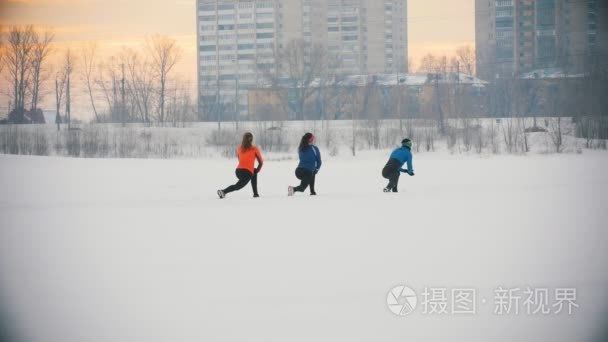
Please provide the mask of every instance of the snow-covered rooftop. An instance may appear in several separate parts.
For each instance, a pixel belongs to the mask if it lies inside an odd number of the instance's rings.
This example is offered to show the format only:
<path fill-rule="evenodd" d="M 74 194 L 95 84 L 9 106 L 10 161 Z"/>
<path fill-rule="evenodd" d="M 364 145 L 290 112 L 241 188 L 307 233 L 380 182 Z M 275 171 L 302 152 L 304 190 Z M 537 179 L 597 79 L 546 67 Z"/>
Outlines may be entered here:
<path fill-rule="evenodd" d="M 394 86 L 398 84 L 410 86 L 421 86 L 433 82 L 432 74 L 424 73 L 415 73 L 411 74 L 380 74 L 358 75 L 351 75 L 339 78 L 336 84 L 340 86 L 363 86 L 367 84 L 371 84 L 375 81 L 377 85 L 384 86 Z M 439 75 L 439 82 L 445 84 L 466 84 L 478 87 L 483 87 L 489 83 L 473 76 L 462 73 L 443 73 Z M 319 87 L 323 84 L 320 79 L 316 79 L 310 83 L 311 87 Z M 282 79 L 279 84 L 284 87 L 291 86 L 289 79 Z M 272 86 L 267 82 L 262 82 L 257 87 L 266 88 Z M 326 85 L 332 82 L 325 82 Z"/>
<path fill-rule="evenodd" d="M 524 74 L 519 78 L 524 79 L 544 79 L 567 78 L 579 78 L 587 76 L 585 73 L 571 74 L 564 72 L 564 70 L 560 68 L 546 68 L 544 69 L 538 69 Z"/>

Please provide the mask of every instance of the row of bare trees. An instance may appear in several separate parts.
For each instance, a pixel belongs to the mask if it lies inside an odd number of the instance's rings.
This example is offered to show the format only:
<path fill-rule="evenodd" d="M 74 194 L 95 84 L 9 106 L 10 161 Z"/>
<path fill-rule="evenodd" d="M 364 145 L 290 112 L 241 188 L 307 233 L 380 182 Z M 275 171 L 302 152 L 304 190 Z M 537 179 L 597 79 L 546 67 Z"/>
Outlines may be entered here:
<path fill-rule="evenodd" d="M 5 77 L 10 85 L 8 92 L 11 98 L 13 110 L 11 114 L 12 120 L 18 123 L 25 122 L 25 110 L 35 110 L 45 94 L 43 86 L 49 77 L 50 73 L 47 62 L 52 51 L 52 42 L 55 36 L 51 31 L 40 32 L 31 26 L 19 27 L 15 26 L 11 27 L 5 32 L 0 28 L 0 73 L 6 72 Z"/>
<path fill-rule="evenodd" d="M 95 122 L 139 122 L 150 124 L 154 122 L 162 124 L 177 120 L 174 116 L 176 103 L 187 103 L 192 108 L 188 82 L 181 82 L 178 77 L 174 76 L 174 69 L 181 57 L 181 52 L 175 40 L 164 36 L 157 35 L 147 38 L 145 45 L 138 48 L 123 47 L 118 54 L 104 59 L 99 56 L 97 44 L 92 43 L 87 45 L 77 52 L 78 63 L 77 72 L 81 83 L 86 89 L 86 94 L 95 118 Z M 64 66 L 67 66 L 69 51 L 64 58 Z M 187 110 L 193 112 L 193 108 Z"/>
<path fill-rule="evenodd" d="M 474 75 L 475 73 L 476 59 L 475 50 L 469 45 L 459 47 L 455 50 L 454 55 L 450 57 L 446 55 L 436 56 L 438 55 L 428 54 L 424 55 L 421 59 L 418 67 L 415 71 L 423 73 L 436 73 L 459 72 L 469 75 Z M 413 66 L 411 66 L 410 72 L 412 72 Z"/>
<path fill-rule="evenodd" d="M 63 117 L 70 123 L 72 97 L 77 94 L 73 89 L 86 96 L 91 107 L 95 122 L 124 122 L 164 123 L 177 120 L 194 113 L 193 105 L 189 90 L 189 83 L 178 79 L 175 73 L 175 67 L 181 58 L 181 52 L 175 40 L 161 35 L 155 35 L 147 38 L 145 44 L 137 48 L 125 47 L 115 56 L 103 58 L 99 55 L 97 45 L 92 43 L 78 50 L 70 48 L 60 53 L 59 63 L 52 65 L 50 59 L 51 55 L 58 52 L 53 43 L 54 35 L 51 31 L 41 32 L 36 26 L 10 26 L 6 32 L 0 29 L 0 74 L 10 83 L 10 88 L 6 92 L 11 101 L 9 123 L 27 123 L 26 112 L 38 110 L 45 95 L 55 88 L 55 107 L 57 111 L 57 122 Z M 177 108 L 186 104 L 189 108 Z M 60 115 L 63 110 L 65 116 Z"/>
<path fill-rule="evenodd" d="M 339 73 L 341 66 L 339 58 L 330 52 L 323 45 L 307 42 L 301 39 L 289 41 L 285 48 L 274 53 L 275 68 L 270 69 L 258 70 L 259 75 L 272 89 L 274 100 L 279 102 L 283 118 L 293 117 L 297 120 L 335 118 L 346 116 L 351 117 L 353 111 L 344 112 L 342 107 L 352 107 L 352 102 L 348 98 L 352 93 L 352 89 L 346 89 L 342 91 L 334 89 L 340 82 L 343 87 L 345 77 Z M 475 52 L 471 46 L 463 46 L 456 50 L 454 57 L 427 55 L 422 58 L 417 72 L 443 74 L 461 72 L 468 75 L 473 75 L 475 71 Z M 409 97 L 405 89 L 392 90 L 386 97 L 385 111 L 399 112 L 399 118 L 402 112 L 410 110 L 418 111 L 420 106 L 404 97 Z M 326 113 L 329 108 L 333 108 L 333 113 Z M 395 115 L 383 115 L 388 118 Z M 412 68 L 412 61 L 407 64 Z M 363 108 L 363 115 L 367 110 Z M 272 102 L 273 98 L 267 101 Z"/>

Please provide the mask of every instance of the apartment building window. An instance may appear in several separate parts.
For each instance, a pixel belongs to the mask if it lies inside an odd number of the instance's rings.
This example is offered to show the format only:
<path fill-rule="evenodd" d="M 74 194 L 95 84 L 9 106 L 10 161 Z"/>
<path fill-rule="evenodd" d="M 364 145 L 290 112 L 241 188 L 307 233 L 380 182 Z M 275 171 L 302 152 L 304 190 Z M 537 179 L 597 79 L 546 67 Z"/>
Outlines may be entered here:
<path fill-rule="evenodd" d="M 234 55 L 230 54 L 226 55 L 222 55 L 218 58 L 223 61 L 230 60 L 234 60 L 236 59 Z"/>
<path fill-rule="evenodd" d="M 234 15 L 219 15 L 218 18 L 218 20 L 234 20 Z"/>
<path fill-rule="evenodd" d="M 201 31 L 214 31 L 216 26 L 214 25 L 202 25 L 201 27 Z"/>
<path fill-rule="evenodd" d="M 204 46 L 200 46 L 200 51 L 208 52 L 211 51 L 215 51 L 217 50 L 217 46 L 215 45 L 202 45 Z"/>
<path fill-rule="evenodd" d="M 218 30 L 233 30 L 235 29 L 235 25 L 218 25 Z"/>
<path fill-rule="evenodd" d="M 212 22 L 216 21 L 216 16 L 214 15 L 212 16 L 200 16 L 200 20 L 204 22 Z"/>
<path fill-rule="evenodd" d="M 216 55 L 210 55 L 206 56 L 202 56 L 201 59 L 203 61 L 216 61 Z"/>
<path fill-rule="evenodd" d="M 273 18 L 274 14 L 270 12 L 271 13 L 257 13 L 256 16 L 259 19 L 269 19 Z"/>
<path fill-rule="evenodd" d="M 342 31 L 347 32 L 351 32 L 359 30 L 357 26 L 351 26 L 349 27 L 344 27 L 343 26 Z"/>
<path fill-rule="evenodd" d="M 214 41 L 216 40 L 216 36 L 214 35 L 212 36 L 201 36 L 200 39 L 202 41 Z"/>
<path fill-rule="evenodd" d="M 239 54 L 238 57 L 239 60 L 255 60 L 255 55 L 253 54 Z"/>
<path fill-rule="evenodd" d="M 496 1 L 496 7 L 508 7 L 513 6 L 513 1 L 511 0 L 499 0 L 501 1 Z"/>
<path fill-rule="evenodd" d="M 250 74 L 242 74 L 244 75 L 239 75 L 239 80 L 250 80 L 254 79 L 254 76 L 256 75 Z M 247 109 L 247 107 L 246 105 L 244 109 Z M 243 109 L 242 107 L 241 109 Z"/>
<path fill-rule="evenodd" d="M 258 53 L 258 58 L 263 59 L 268 58 L 272 58 L 274 57 L 273 53 L 266 52 L 264 53 Z"/>
<path fill-rule="evenodd" d="M 497 49 L 496 56 L 498 58 L 506 59 L 510 59 L 513 58 L 513 50 L 511 49 L 499 48 L 501 49 Z"/>
<path fill-rule="evenodd" d="M 274 23 L 257 23 L 256 25 L 257 29 L 273 29 L 274 27 Z"/>
<path fill-rule="evenodd" d="M 255 34 L 251 33 L 252 34 L 239 34 L 238 37 L 239 40 L 248 40 L 253 39 L 255 38 Z"/>
<path fill-rule="evenodd" d="M 251 13 L 246 13 L 244 14 L 240 14 L 239 17 L 241 19 L 251 19 L 253 18 L 253 14 Z"/>
<path fill-rule="evenodd" d="M 496 37 L 497 39 L 504 38 L 512 38 L 513 36 L 513 31 L 497 31 L 496 33 Z"/>
<path fill-rule="evenodd" d="M 274 44 L 272 43 L 264 43 L 260 44 L 257 44 L 257 48 L 260 49 L 272 49 L 274 48 Z"/>
<path fill-rule="evenodd" d="M 243 30 L 254 29 L 255 27 L 256 26 L 252 23 L 248 24 L 238 24 L 238 28 L 239 30 Z"/>
<path fill-rule="evenodd" d="M 326 20 L 330 23 L 335 23 L 339 21 L 339 18 L 335 17 L 330 17 Z"/>
<path fill-rule="evenodd" d="M 233 10 L 235 9 L 234 4 L 219 4 L 218 7 L 218 11 L 221 10 Z"/>
<path fill-rule="evenodd" d="M 358 18 L 356 17 L 343 17 L 342 20 L 342 22 L 357 22 Z"/>
<path fill-rule="evenodd" d="M 269 70 L 274 68 L 274 64 L 272 63 L 258 63 L 257 66 L 258 69 L 263 70 Z"/>
<path fill-rule="evenodd" d="M 328 32 L 339 32 L 339 27 L 328 27 Z"/>
<path fill-rule="evenodd" d="M 347 36 L 343 36 L 342 39 L 344 41 L 354 41 L 358 39 L 358 36 L 356 35 L 351 35 Z"/>
<path fill-rule="evenodd" d="M 253 8 L 253 3 L 239 3 L 239 9 L 249 9 Z"/>
<path fill-rule="evenodd" d="M 255 48 L 255 44 L 238 44 L 238 49 L 240 50 L 253 49 Z"/>
<path fill-rule="evenodd" d="M 220 45 L 219 48 L 220 51 L 231 51 L 235 50 L 235 46 L 233 45 Z"/>
<path fill-rule="evenodd" d="M 497 18 L 512 17 L 513 15 L 512 11 L 510 10 L 497 10 L 496 12 L 496 16 Z"/>
<path fill-rule="evenodd" d="M 496 28 L 511 28 L 515 25 L 513 25 L 513 20 L 497 20 L 496 23 Z"/>
<path fill-rule="evenodd" d="M 221 75 L 219 76 L 219 80 L 222 81 L 235 80 L 235 75 L 233 74 L 228 74 L 224 75 Z"/>
<path fill-rule="evenodd" d="M 217 37 L 221 40 L 233 40 L 237 37 L 233 34 L 228 34 L 230 35 L 220 35 Z"/>
<path fill-rule="evenodd" d="M 257 36 L 257 39 L 265 39 L 274 38 L 274 33 L 259 33 L 255 36 Z"/>
<path fill-rule="evenodd" d="M 200 5 L 199 9 L 203 11 L 215 11 L 215 5 L 210 5 L 206 4 L 208 5 Z"/>
<path fill-rule="evenodd" d="M 263 8 L 273 8 L 273 4 L 270 2 L 265 2 L 257 4 L 256 8 L 262 9 Z"/>

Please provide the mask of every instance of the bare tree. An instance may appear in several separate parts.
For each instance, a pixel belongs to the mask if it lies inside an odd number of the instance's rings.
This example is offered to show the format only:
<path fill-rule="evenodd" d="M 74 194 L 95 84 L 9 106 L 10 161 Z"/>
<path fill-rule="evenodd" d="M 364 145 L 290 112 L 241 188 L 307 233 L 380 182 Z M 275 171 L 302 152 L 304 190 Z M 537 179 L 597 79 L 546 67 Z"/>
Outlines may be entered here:
<path fill-rule="evenodd" d="M 408 60 L 407 70 L 409 73 L 413 73 L 415 70 L 415 66 L 413 58 L 409 57 Z"/>
<path fill-rule="evenodd" d="M 64 96 L 65 84 L 67 79 L 65 76 L 65 70 L 61 69 L 57 74 L 55 80 L 55 88 L 56 110 L 56 114 L 55 123 L 57 124 L 57 128 L 59 131 L 62 119 L 61 118 L 61 107 Z"/>
<path fill-rule="evenodd" d="M 4 31 L 2 25 L 0 25 L 0 76 L 5 66 L 5 44 L 6 46 L 5 40 L 5 36 Z"/>
<path fill-rule="evenodd" d="M 42 35 L 35 31 L 32 34 L 32 44 L 31 73 L 31 110 L 37 109 L 39 101 L 42 99 L 44 83 L 48 80 L 49 74 L 45 67 L 45 64 L 49 56 L 52 51 L 51 44 L 54 38 L 54 34 L 50 31 L 46 31 Z"/>
<path fill-rule="evenodd" d="M 334 79 L 337 63 L 337 58 L 327 52 L 327 50 L 322 44 L 312 44 L 308 43 L 302 39 L 295 39 L 288 42 L 285 48 L 281 49 L 276 55 L 275 60 L 277 66 L 275 74 L 267 73 L 266 75 L 271 77 L 271 82 L 274 88 L 284 93 L 280 96 L 283 101 L 288 101 L 289 91 L 293 96 L 295 104 L 294 109 L 297 120 L 304 120 L 305 105 L 308 99 L 323 86 Z M 285 90 L 280 81 L 283 77 L 287 82 L 288 91 Z"/>
<path fill-rule="evenodd" d="M 173 89 L 170 93 L 170 100 L 168 101 L 167 116 L 167 121 L 171 123 L 175 127 L 183 126 L 186 122 L 191 122 L 195 120 L 194 112 L 195 112 L 189 89 L 189 83 L 184 81 L 185 82 L 176 82 L 176 84 L 180 84 L 180 86 Z"/>
<path fill-rule="evenodd" d="M 112 122 L 118 122 L 121 118 L 118 116 L 121 114 L 120 109 L 120 102 L 118 92 L 118 83 L 120 72 L 116 62 L 116 57 L 110 57 L 108 62 L 104 63 L 99 66 L 99 71 L 98 76 L 95 82 L 99 87 L 106 102 L 108 110 L 108 120 Z"/>
<path fill-rule="evenodd" d="M 447 77 L 448 67 L 448 60 L 447 56 L 436 56 L 428 53 L 427 55 L 423 56 L 421 60 L 419 70 L 428 73 L 429 76 L 428 81 L 434 83 L 434 90 L 433 94 L 434 98 L 434 106 L 433 111 L 438 117 L 439 128 L 441 135 L 446 135 L 446 128 L 444 111 L 442 107 L 442 100 L 445 100 L 442 95 L 442 87 L 439 82 Z M 449 91 L 447 95 L 449 96 Z M 448 102 L 449 104 L 449 97 Z"/>
<path fill-rule="evenodd" d="M 356 154 L 357 138 L 356 140 L 357 121 L 364 116 L 369 107 L 370 99 L 377 86 L 375 76 L 371 81 L 366 77 L 360 80 L 356 83 L 352 83 L 344 86 L 344 91 L 341 97 L 340 102 L 344 105 L 344 109 L 346 113 L 350 114 L 351 118 L 351 125 L 352 140 L 351 151 L 354 157 Z"/>
<path fill-rule="evenodd" d="M 62 67 L 63 76 L 65 77 L 65 97 L 66 95 L 65 102 L 66 108 L 65 110 L 66 118 L 68 126 L 68 130 L 71 129 L 71 78 L 75 68 L 75 63 L 76 63 L 74 55 L 69 48 L 64 55 L 64 59 Z"/>
<path fill-rule="evenodd" d="M 30 80 L 32 61 L 32 55 L 34 30 L 32 25 L 24 27 L 13 26 L 8 30 L 7 43 L 5 59 L 8 72 L 8 79 L 11 83 L 12 88 L 10 96 L 14 104 L 14 115 L 9 116 L 9 120 L 15 123 L 23 123 L 25 120 L 25 101 L 26 93 Z"/>
<path fill-rule="evenodd" d="M 419 71 L 429 73 L 447 73 L 448 69 L 448 60 L 447 56 L 437 56 L 430 54 L 426 54 L 428 55 L 423 56 L 420 62 Z"/>
<path fill-rule="evenodd" d="M 153 84 L 154 80 L 150 71 L 152 67 L 150 61 L 146 55 L 143 56 L 136 51 L 131 49 L 124 49 L 121 54 L 122 62 L 126 67 L 126 76 L 127 92 L 131 102 L 132 112 L 137 114 L 141 122 L 147 123 L 151 122 L 151 111 L 155 99 L 154 95 L 155 89 Z"/>
<path fill-rule="evenodd" d="M 96 82 L 93 76 L 93 72 L 96 66 L 96 62 L 95 62 L 97 47 L 96 43 L 90 43 L 84 47 L 81 51 L 82 65 L 81 73 L 81 77 L 86 84 L 90 102 L 94 113 L 96 122 L 100 122 L 100 117 L 98 113 L 93 92 L 93 84 Z"/>
<path fill-rule="evenodd" d="M 147 40 L 148 49 L 153 61 L 153 69 L 156 75 L 159 85 L 158 95 L 159 95 L 159 120 L 162 124 L 165 119 L 165 104 L 167 93 L 167 80 L 172 70 L 181 57 L 181 52 L 175 40 L 165 36 L 155 35 Z"/>
<path fill-rule="evenodd" d="M 420 63 L 418 69 L 419 72 L 425 72 L 429 73 L 434 72 L 436 61 L 436 57 L 431 54 L 427 54 L 421 58 Z"/>
<path fill-rule="evenodd" d="M 475 75 L 475 69 L 476 55 L 475 51 L 472 47 L 467 45 L 468 46 L 462 46 L 456 49 L 456 58 L 460 65 L 461 71 L 469 75 Z"/>

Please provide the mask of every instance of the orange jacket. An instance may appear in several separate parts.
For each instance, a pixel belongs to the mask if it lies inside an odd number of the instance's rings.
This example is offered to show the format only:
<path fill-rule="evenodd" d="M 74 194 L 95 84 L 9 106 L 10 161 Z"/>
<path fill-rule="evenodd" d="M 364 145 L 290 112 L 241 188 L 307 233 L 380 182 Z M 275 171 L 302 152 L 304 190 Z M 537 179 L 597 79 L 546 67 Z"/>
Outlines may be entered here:
<path fill-rule="evenodd" d="M 257 158 L 258 164 L 258 169 L 262 169 L 261 168 L 263 164 L 263 159 L 260 150 L 256 146 L 252 146 L 249 150 L 243 152 L 240 145 L 237 149 L 237 153 L 239 161 L 237 168 L 240 169 L 246 169 L 253 174 L 255 169 L 254 165 Z"/>

